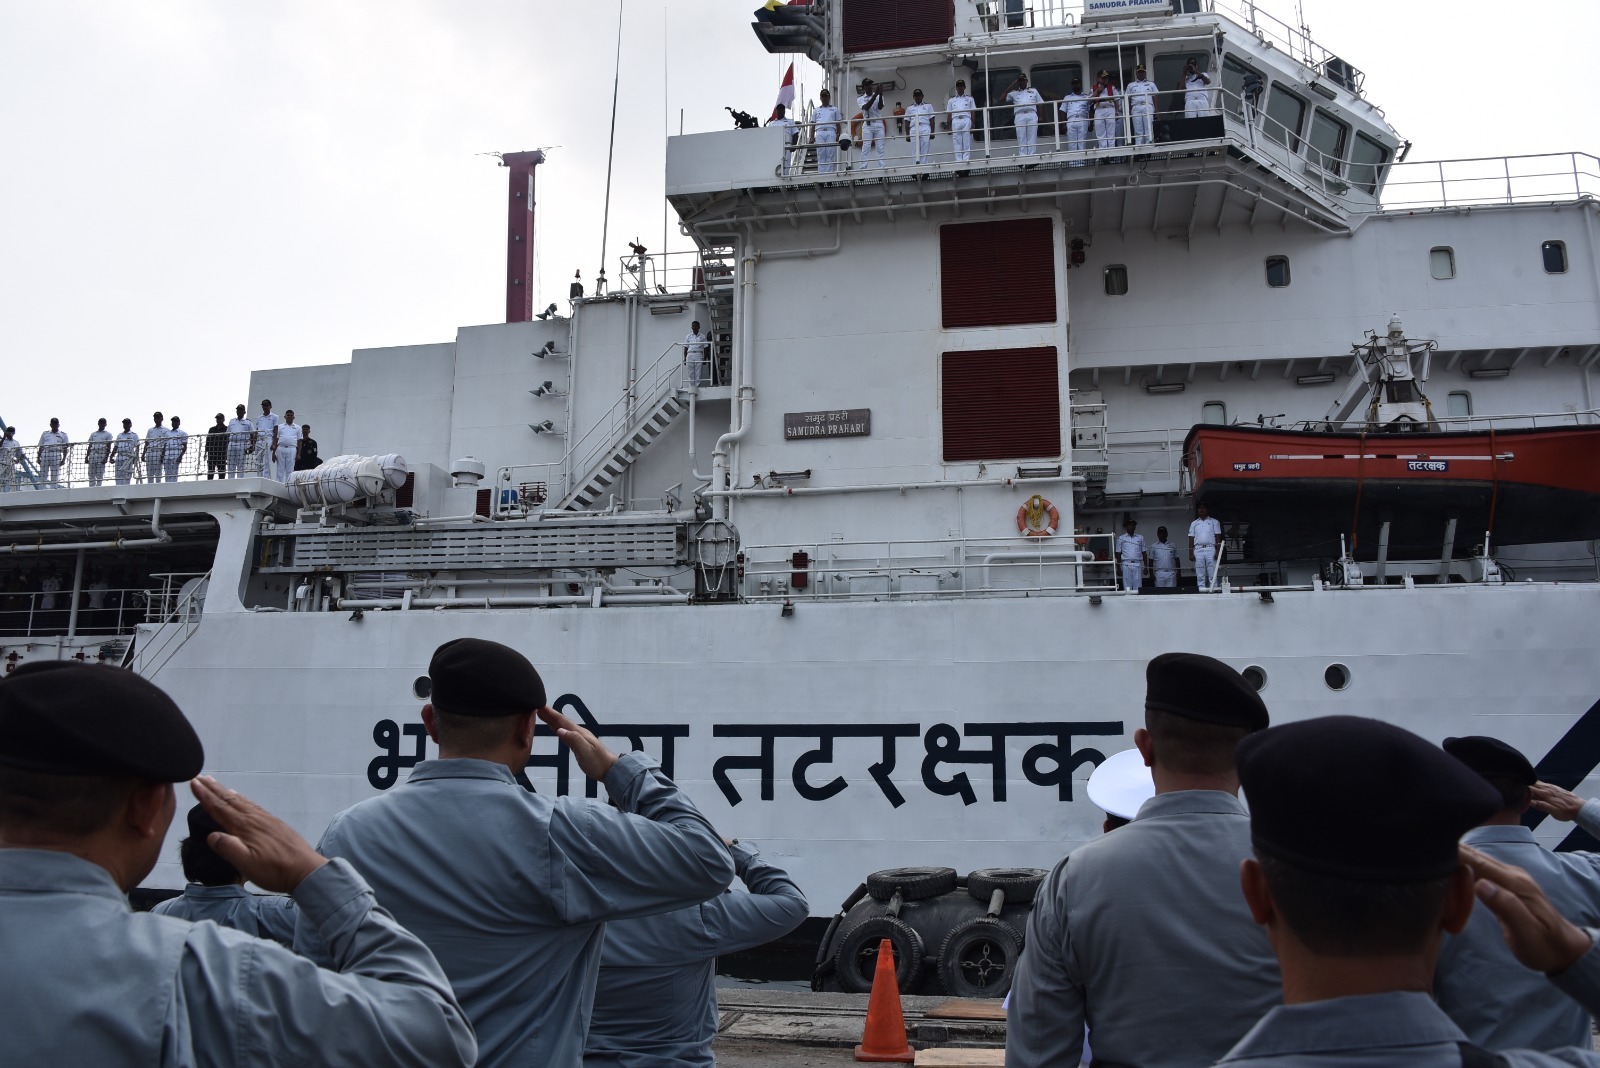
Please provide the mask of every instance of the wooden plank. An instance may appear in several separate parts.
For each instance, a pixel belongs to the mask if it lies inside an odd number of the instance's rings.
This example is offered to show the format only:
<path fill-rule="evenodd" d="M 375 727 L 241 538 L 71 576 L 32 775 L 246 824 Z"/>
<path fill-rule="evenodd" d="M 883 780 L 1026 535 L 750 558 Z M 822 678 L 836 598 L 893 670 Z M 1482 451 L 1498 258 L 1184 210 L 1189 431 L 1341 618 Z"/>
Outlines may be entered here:
<path fill-rule="evenodd" d="M 1002 1049 L 982 1049 L 945 1047 L 916 1051 L 914 1065 L 919 1066 L 932 1066 L 936 1068 L 1004 1068 L 1006 1052 Z"/>
<path fill-rule="evenodd" d="M 950 999 L 926 1012 L 925 1016 L 931 1018 L 947 1018 L 1004 1021 L 1007 1015 L 1002 1001 L 998 999 Z"/>

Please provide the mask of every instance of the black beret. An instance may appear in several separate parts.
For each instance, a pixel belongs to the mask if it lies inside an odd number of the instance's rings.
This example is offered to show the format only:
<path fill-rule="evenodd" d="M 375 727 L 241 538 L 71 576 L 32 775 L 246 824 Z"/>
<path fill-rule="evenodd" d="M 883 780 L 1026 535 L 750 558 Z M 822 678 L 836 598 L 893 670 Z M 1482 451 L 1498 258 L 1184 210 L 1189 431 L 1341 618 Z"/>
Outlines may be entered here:
<path fill-rule="evenodd" d="M 44 661 L 23 664 L 0 682 L 0 764 L 44 774 L 130 776 L 165 782 L 185 781 L 201 773 L 204 761 L 203 747 L 188 720 L 165 692 L 135 673 L 122 668 L 68 661 Z"/>
<path fill-rule="evenodd" d="M 1253 843 L 1261 852 L 1317 874 L 1358 881 L 1412 883 L 1444 878 L 1456 869 L 1459 837 L 1501 809 L 1500 795 L 1484 779 L 1448 754 L 1409 731 L 1376 720 L 1347 716 L 1331 716 L 1276 727 L 1241 740 L 1235 755 L 1240 781 L 1249 802 Z"/>
<path fill-rule="evenodd" d="M 187 813 L 188 836 L 199 844 L 209 848 L 209 833 L 221 832 L 225 830 L 202 805 L 196 804 Z"/>
<path fill-rule="evenodd" d="M 496 642 L 474 638 L 461 638 L 444 643 L 435 651 L 429 665 L 432 703 L 436 709 L 453 715 L 487 717 L 501 717 L 531 711 L 546 706 L 546 691 L 539 674 L 526 657 L 512 648 Z"/>
<path fill-rule="evenodd" d="M 1482 776 L 1509 780 L 1522 785 L 1530 786 L 1538 782 L 1538 776 L 1533 766 L 1523 754 L 1504 742 L 1486 735 L 1444 739 L 1443 746 L 1445 751 Z"/>
<path fill-rule="evenodd" d="M 1233 668 L 1208 656 L 1190 653 L 1164 653 L 1150 660 L 1146 672 L 1147 682 L 1146 707 L 1200 722 L 1262 730 L 1269 725 L 1268 711 L 1256 690 Z"/>

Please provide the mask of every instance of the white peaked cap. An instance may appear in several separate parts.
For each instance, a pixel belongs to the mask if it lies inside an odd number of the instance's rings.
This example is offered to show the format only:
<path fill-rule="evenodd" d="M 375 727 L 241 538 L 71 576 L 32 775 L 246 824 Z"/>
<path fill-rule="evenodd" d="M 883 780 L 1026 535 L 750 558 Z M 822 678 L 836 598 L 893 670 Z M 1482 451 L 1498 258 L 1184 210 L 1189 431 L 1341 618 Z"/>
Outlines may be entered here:
<path fill-rule="evenodd" d="M 1113 754 L 1098 765 L 1088 779 L 1087 791 L 1090 801 L 1107 814 L 1129 820 L 1133 820 L 1142 804 L 1156 793 L 1150 771 L 1138 749 L 1129 749 Z"/>

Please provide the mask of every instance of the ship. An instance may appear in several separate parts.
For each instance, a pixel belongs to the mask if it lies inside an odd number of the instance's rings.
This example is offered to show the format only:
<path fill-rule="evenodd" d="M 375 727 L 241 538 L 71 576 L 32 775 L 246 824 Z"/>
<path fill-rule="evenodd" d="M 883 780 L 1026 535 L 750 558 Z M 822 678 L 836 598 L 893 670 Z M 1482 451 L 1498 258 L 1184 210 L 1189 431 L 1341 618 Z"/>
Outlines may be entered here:
<path fill-rule="evenodd" d="M 1592 519 L 1503 495 L 1442 494 L 1382 533 L 1390 499 L 1358 511 L 1324 485 L 1284 507 L 1273 488 L 1213 476 L 1210 460 L 1291 451 L 1279 431 L 1331 434 L 1354 415 L 1369 431 L 1322 451 L 1434 455 L 1430 432 L 1339 409 L 1379 380 L 1358 340 L 1401 323 L 1392 373 L 1431 397 L 1440 431 L 1495 429 L 1483 451 L 1524 459 L 1547 427 L 1593 435 L 1599 334 L 1596 157 L 1587 154 L 1421 163 L 1365 90 L 1362 70 L 1248 0 L 812 0 L 752 20 L 756 44 L 819 63 L 847 121 L 822 132 L 802 102 L 796 126 L 705 130 L 669 138 L 664 192 L 692 250 L 634 250 L 611 265 L 612 285 L 539 310 L 531 291 L 539 151 L 508 152 L 506 319 L 414 345 L 356 350 L 346 363 L 253 371 L 248 397 L 296 409 L 332 462 L 296 480 L 211 474 L 198 434 L 174 479 L 92 471 L 84 442 L 49 472 L 28 452 L 0 499 L 0 666 L 65 658 L 131 667 L 172 693 L 204 738 L 208 770 L 317 840 L 334 812 L 392 787 L 435 750 L 418 717 L 434 647 L 468 634 L 512 644 L 536 662 L 558 707 L 618 747 L 655 756 L 724 834 L 753 840 L 793 873 L 822 917 L 870 872 L 902 866 L 1045 869 L 1102 828 L 1084 781 L 1141 726 L 1145 664 L 1171 649 L 1215 655 L 1252 680 L 1278 722 L 1337 713 L 1379 717 L 1430 737 L 1486 733 L 1511 741 L 1561 786 L 1600 792 L 1600 565 Z M 923 91 L 936 109 L 927 153 L 888 117 L 882 160 L 847 129 L 861 83 Z M 1177 588 L 1119 589 L 1112 538 L 1131 516 L 1149 540 L 1164 525 L 1184 564 Z M 1075 78 L 1127 86 L 1142 65 L 1159 88 L 1146 114 L 1120 104 L 1087 136 L 1056 106 Z M 1226 540 L 1216 580 L 1200 587 L 1184 551 L 1198 492 L 1212 497 Z M 526 780 L 539 791 L 596 795 L 553 738 L 540 734 Z M 972 148 L 958 159 L 946 107 L 958 77 L 973 87 Z M 1581 446 L 1540 464 L 1539 480 L 1570 477 L 1592 496 L 1594 460 Z M 1030 125 L 1005 96 L 1022 72 L 1045 98 Z M 710 339 L 705 367 L 686 365 L 684 339 L 697 319 Z M 171 842 L 150 885 L 182 885 Z M 1576 843 L 1551 822 L 1537 829 L 1551 846 Z"/>

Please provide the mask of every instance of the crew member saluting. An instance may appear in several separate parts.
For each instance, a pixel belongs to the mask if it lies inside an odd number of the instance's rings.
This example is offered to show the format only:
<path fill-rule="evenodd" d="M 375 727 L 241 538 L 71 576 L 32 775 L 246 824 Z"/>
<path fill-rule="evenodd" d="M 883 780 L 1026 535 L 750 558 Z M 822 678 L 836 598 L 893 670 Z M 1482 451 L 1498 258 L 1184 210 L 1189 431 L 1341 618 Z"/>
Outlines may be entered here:
<path fill-rule="evenodd" d="M 861 83 L 858 104 L 863 122 L 861 147 L 862 155 L 867 167 L 880 169 L 884 167 L 884 147 L 885 129 L 882 118 L 883 100 L 881 89 L 868 78 Z"/>
<path fill-rule="evenodd" d="M 1195 118 L 1209 114 L 1211 105 L 1209 85 L 1211 81 L 1208 75 L 1201 71 L 1196 60 L 1190 59 L 1187 63 L 1180 81 L 1180 88 L 1185 93 L 1185 118 Z"/>
<path fill-rule="evenodd" d="M 1028 85 L 1028 77 L 1022 73 L 1012 84 L 1006 95 L 1007 101 L 1013 105 L 1013 119 L 1017 136 L 1019 156 L 1032 156 L 1036 154 L 1037 131 L 1038 125 L 1037 106 L 1044 101 L 1039 92 Z"/>
<path fill-rule="evenodd" d="M 375 885 L 389 909 L 434 949 L 478 1034 L 481 1067 L 578 1068 L 582 1060 L 606 921 L 686 909 L 721 892 L 734 876 L 734 865 L 720 837 L 652 758 L 634 751 L 619 757 L 588 731 L 547 706 L 545 686 L 530 661 L 506 645 L 464 637 L 439 646 L 430 662 L 431 700 L 421 710 L 422 723 L 439 747 L 440 759 L 421 762 L 407 781 L 334 817 L 320 845 L 324 855 L 345 857 Z M 550 727 L 588 778 L 603 783 L 616 808 L 596 800 L 532 793 L 517 782 L 531 755 L 536 718 Z"/>

